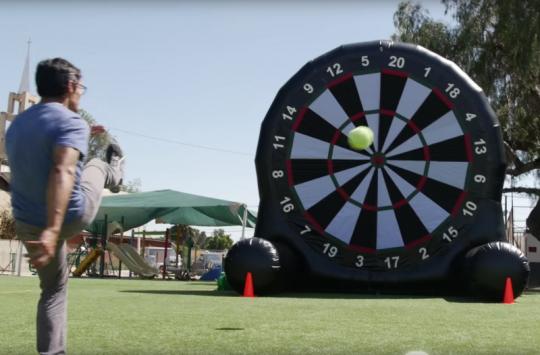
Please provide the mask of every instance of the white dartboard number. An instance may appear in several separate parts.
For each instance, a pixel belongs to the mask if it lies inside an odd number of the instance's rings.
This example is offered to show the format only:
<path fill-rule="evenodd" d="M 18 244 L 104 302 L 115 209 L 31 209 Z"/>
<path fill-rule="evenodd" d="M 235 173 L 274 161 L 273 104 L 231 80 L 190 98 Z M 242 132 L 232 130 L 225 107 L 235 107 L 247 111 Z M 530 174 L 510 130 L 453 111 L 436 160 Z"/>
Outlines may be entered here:
<path fill-rule="evenodd" d="M 474 142 L 474 150 L 477 155 L 481 155 L 486 153 L 487 151 L 486 142 L 482 139 L 480 139 Z"/>
<path fill-rule="evenodd" d="M 399 256 L 394 256 L 390 257 L 386 257 L 384 260 L 385 266 L 386 264 L 387 269 L 393 269 L 397 268 L 399 260 Z"/>
<path fill-rule="evenodd" d="M 323 253 L 330 257 L 330 258 L 334 258 L 336 256 L 338 252 L 338 248 L 334 246 L 329 243 L 325 243 L 323 246 Z"/>
<path fill-rule="evenodd" d="M 359 268 L 363 267 L 364 265 L 364 256 L 361 255 L 357 255 L 355 264 L 354 265 Z"/>
<path fill-rule="evenodd" d="M 326 71 L 332 76 L 330 77 L 334 77 L 343 73 L 343 71 L 340 63 L 334 63 L 334 64 L 328 67 Z"/>
<path fill-rule="evenodd" d="M 477 205 L 473 202 L 471 201 L 467 201 L 465 204 L 464 208 L 462 210 L 463 215 L 466 216 L 472 217 L 477 209 Z"/>
<path fill-rule="evenodd" d="M 285 196 L 283 200 L 279 202 L 282 207 L 283 212 L 288 213 L 289 213 L 294 210 L 294 206 L 292 203 L 290 198 L 286 196 Z"/>
<path fill-rule="evenodd" d="M 472 113 L 466 113 L 466 120 L 467 122 L 471 122 L 473 119 L 477 117 L 477 115 Z"/>
<path fill-rule="evenodd" d="M 291 106 L 286 106 L 286 112 L 282 113 L 282 116 L 283 120 L 293 120 L 293 116 L 297 111 L 295 107 Z"/>
<path fill-rule="evenodd" d="M 460 89 L 454 86 L 456 85 L 452 83 L 448 83 L 445 91 L 450 97 L 454 99 L 458 97 L 460 93 Z"/>
<path fill-rule="evenodd" d="M 312 94 L 314 91 L 314 89 L 312 85 L 308 83 L 307 83 L 305 84 L 304 84 L 303 88 L 308 94 Z"/>
<path fill-rule="evenodd" d="M 369 58 L 368 56 L 362 56 L 361 59 L 361 64 L 364 68 L 365 67 L 369 66 L 370 63 Z"/>
<path fill-rule="evenodd" d="M 390 61 L 388 65 L 388 66 L 398 68 L 403 68 L 405 64 L 405 58 L 403 57 L 390 56 Z"/>
<path fill-rule="evenodd" d="M 449 243 L 456 239 L 459 233 L 457 229 L 455 227 L 451 226 L 447 229 L 447 231 L 443 233 L 443 240 L 447 241 Z"/>
<path fill-rule="evenodd" d="M 427 252 L 427 248 L 423 247 L 419 249 L 419 253 L 421 256 L 422 260 L 424 260 L 428 258 L 429 258 L 429 254 Z"/>
<path fill-rule="evenodd" d="M 305 225 L 303 230 L 301 231 L 300 232 L 301 235 L 303 235 L 307 233 L 311 232 L 311 228 L 307 225 Z"/>
<path fill-rule="evenodd" d="M 276 179 L 284 177 L 284 171 L 282 170 L 273 170 L 272 172 L 272 176 L 275 180 Z"/>
<path fill-rule="evenodd" d="M 285 137 L 276 135 L 277 136 L 274 136 L 275 143 L 273 143 L 274 150 L 275 149 L 283 149 L 284 147 L 284 146 L 281 142 L 285 141 L 286 138 Z"/>
<path fill-rule="evenodd" d="M 484 175 L 478 174 L 474 176 L 474 180 L 476 183 L 480 183 L 482 184 L 486 182 L 486 177 Z"/>

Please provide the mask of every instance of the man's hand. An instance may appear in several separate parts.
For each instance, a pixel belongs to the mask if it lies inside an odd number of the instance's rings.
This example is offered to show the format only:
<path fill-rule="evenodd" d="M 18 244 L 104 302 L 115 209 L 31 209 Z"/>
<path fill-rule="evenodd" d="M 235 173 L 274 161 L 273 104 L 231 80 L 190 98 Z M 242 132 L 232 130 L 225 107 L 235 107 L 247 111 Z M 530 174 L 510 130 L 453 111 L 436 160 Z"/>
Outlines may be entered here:
<path fill-rule="evenodd" d="M 40 269 L 48 264 L 53 259 L 55 255 L 59 232 L 55 230 L 46 229 L 41 233 L 39 241 L 27 241 L 25 244 L 29 252 L 30 262 L 35 268 Z"/>

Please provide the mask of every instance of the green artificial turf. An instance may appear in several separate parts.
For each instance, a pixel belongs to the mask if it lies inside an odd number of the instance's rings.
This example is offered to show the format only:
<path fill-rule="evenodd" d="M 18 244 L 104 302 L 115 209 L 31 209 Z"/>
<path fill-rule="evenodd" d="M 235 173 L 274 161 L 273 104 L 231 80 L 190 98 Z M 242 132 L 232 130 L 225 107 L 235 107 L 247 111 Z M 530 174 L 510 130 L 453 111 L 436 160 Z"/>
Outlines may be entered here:
<path fill-rule="evenodd" d="M 512 305 L 478 303 L 457 299 L 363 295 L 321 294 L 287 294 L 276 297 L 242 298 L 231 292 L 217 292 L 215 283 L 166 281 L 71 279 L 69 289 L 69 317 L 68 350 L 70 354 L 214 354 L 247 353 L 259 354 L 354 354 L 403 354 L 415 350 L 433 354 L 540 354 L 540 292 L 526 293 Z M 20 278 L 0 276 L 0 354 L 30 354 L 34 352 L 35 327 L 35 307 L 38 297 L 38 278 Z"/>

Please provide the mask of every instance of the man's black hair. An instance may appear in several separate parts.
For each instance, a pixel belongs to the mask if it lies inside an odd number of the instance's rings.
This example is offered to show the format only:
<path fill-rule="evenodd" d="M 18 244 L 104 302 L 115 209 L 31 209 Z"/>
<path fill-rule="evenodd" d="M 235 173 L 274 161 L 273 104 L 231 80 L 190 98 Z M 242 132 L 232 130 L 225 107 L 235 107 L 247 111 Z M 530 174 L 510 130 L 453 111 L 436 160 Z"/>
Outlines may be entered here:
<path fill-rule="evenodd" d="M 68 61 L 62 58 L 55 58 L 53 59 L 47 59 L 40 62 L 37 67 L 36 74 L 36 83 L 38 94 L 42 97 L 51 97 L 55 98 L 64 96 L 68 90 L 68 82 L 73 81 L 78 82 L 81 78 L 81 71 Z"/>

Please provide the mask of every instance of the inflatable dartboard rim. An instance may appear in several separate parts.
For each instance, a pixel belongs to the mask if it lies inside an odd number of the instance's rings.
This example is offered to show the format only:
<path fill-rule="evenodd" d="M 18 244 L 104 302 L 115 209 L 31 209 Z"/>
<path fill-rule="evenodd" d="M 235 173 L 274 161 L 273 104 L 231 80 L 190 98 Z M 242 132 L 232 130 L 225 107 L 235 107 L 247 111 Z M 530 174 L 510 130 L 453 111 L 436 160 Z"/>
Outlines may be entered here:
<path fill-rule="evenodd" d="M 256 159 L 260 199 L 256 237 L 285 242 L 302 255 L 311 271 L 325 277 L 388 283 L 439 279 L 447 275 L 455 258 L 474 246 L 503 238 L 500 198 L 505 166 L 501 131 L 497 119 L 481 89 L 453 63 L 419 46 L 384 41 L 342 46 L 309 62 L 281 88 L 262 123 Z M 355 151 L 347 145 L 347 131 L 359 125 L 369 125 L 375 133 L 374 145 L 363 151 Z"/>

